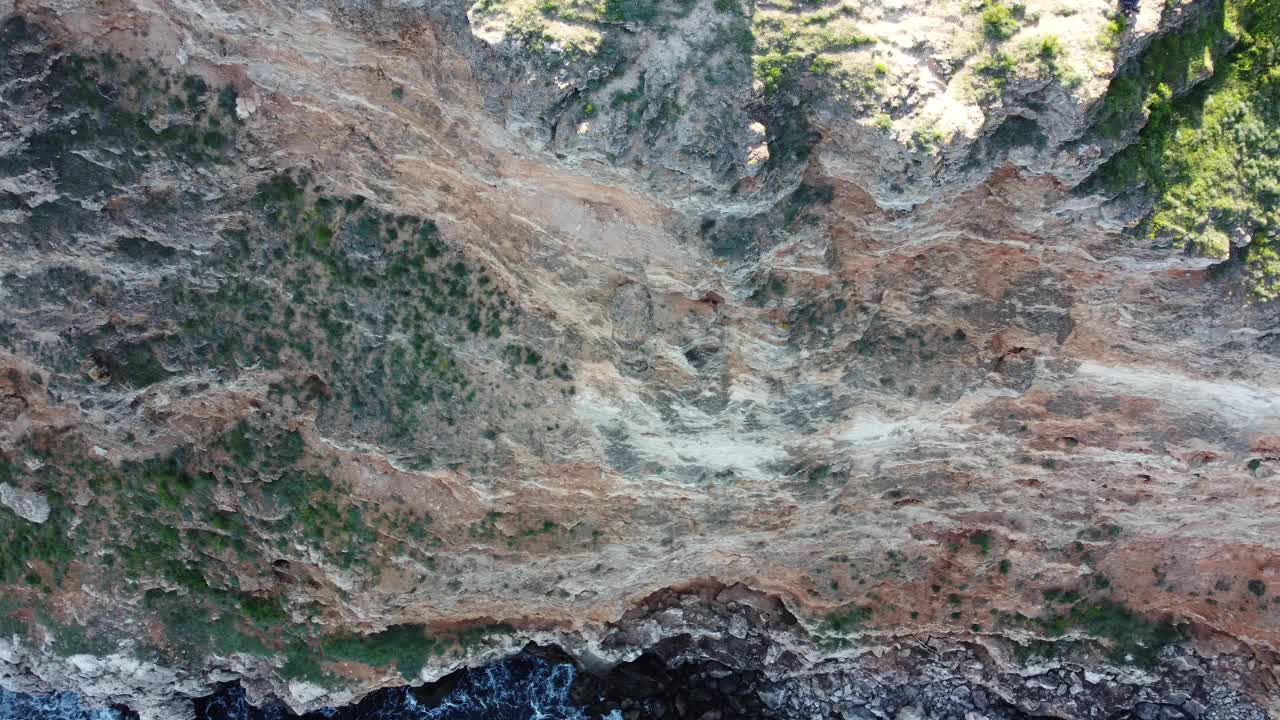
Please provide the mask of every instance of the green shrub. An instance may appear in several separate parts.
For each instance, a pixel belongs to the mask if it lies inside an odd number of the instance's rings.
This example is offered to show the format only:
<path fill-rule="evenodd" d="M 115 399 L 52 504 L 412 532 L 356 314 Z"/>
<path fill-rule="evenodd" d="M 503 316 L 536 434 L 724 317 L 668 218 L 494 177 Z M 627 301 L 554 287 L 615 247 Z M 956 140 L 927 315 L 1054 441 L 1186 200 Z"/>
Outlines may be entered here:
<path fill-rule="evenodd" d="M 1055 36 L 1050 35 L 1041 39 L 1037 48 L 1036 57 L 1042 62 L 1051 66 L 1062 54 L 1062 48 L 1059 39 Z"/>
<path fill-rule="evenodd" d="M 246 633 L 237 619 L 221 608 L 213 608 L 198 596 L 178 596 L 154 590 L 145 595 L 146 606 L 153 617 L 163 625 L 168 645 L 160 650 L 162 656 L 201 662 L 210 654 L 230 655 L 237 653 L 268 655 L 271 650 L 256 636 Z"/>
<path fill-rule="evenodd" d="M 974 66 L 977 96 L 979 100 L 985 102 L 992 102 L 999 99 L 1004 89 L 1016 70 L 1016 61 L 1013 56 L 1000 50 L 996 50 L 989 55 L 982 58 Z"/>
<path fill-rule="evenodd" d="M 1065 604 L 1071 604 L 1079 601 L 1081 595 L 1077 590 L 1071 589 L 1049 588 L 1051 589 L 1046 589 L 1042 592 L 1044 599 L 1048 602 L 1055 602 Z"/>
<path fill-rule="evenodd" d="M 1119 47 L 1120 41 L 1127 26 L 1127 24 L 1124 14 L 1116 13 L 1109 17 L 1102 30 L 1099 35 L 1098 43 L 1104 50 L 1114 50 Z"/>
<path fill-rule="evenodd" d="M 240 609 L 244 617 L 260 627 L 274 627 L 285 623 L 289 618 L 280 603 L 279 599 L 274 597 L 246 597 L 240 601 Z"/>
<path fill-rule="evenodd" d="M 65 657 L 82 654 L 100 656 L 108 655 L 115 651 L 117 647 L 116 641 L 110 637 L 111 633 L 109 629 L 95 626 L 87 628 L 83 626 L 73 624 L 69 625 L 54 624 L 54 651 L 58 654 Z"/>
<path fill-rule="evenodd" d="M 1012 9 L 1008 6 L 998 2 L 988 2 L 983 11 L 981 17 L 984 37 L 992 41 L 999 41 L 1007 39 L 1017 32 L 1019 26 L 1019 22 Z"/>
<path fill-rule="evenodd" d="M 872 618 L 873 608 L 869 605 L 853 607 L 840 612 L 834 612 L 826 616 L 826 627 L 830 630 L 837 633 L 849 633 L 857 630 Z"/>
<path fill-rule="evenodd" d="M 794 71 L 795 64 L 799 58 L 795 55 L 779 53 L 775 51 L 753 58 L 755 76 L 762 81 L 766 97 L 771 97 L 777 94 L 783 87 L 785 78 Z"/>
<path fill-rule="evenodd" d="M 75 547 L 66 535 L 70 514 L 55 498 L 51 498 L 51 515 L 45 523 L 38 524 L 19 518 L 7 508 L 0 507 L 0 546 L 3 550 L 0 554 L 0 584 L 15 583 L 24 580 L 29 573 L 29 563 L 42 563 L 51 569 L 56 579 L 60 579 L 75 554 Z"/>
<path fill-rule="evenodd" d="M 281 675 L 286 678 L 306 680 L 322 686 L 328 685 L 332 677 L 322 669 L 314 650 L 306 644 L 300 641 L 295 641 L 287 646 L 285 650 L 286 661 L 281 670 Z"/>
<path fill-rule="evenodd" d="M 919 151 L 931 154 L 938 150 L 944 139 L 940 131 L 931 126 L 914 128 L 911 137 L 911 141 L 914 148 Z"/>

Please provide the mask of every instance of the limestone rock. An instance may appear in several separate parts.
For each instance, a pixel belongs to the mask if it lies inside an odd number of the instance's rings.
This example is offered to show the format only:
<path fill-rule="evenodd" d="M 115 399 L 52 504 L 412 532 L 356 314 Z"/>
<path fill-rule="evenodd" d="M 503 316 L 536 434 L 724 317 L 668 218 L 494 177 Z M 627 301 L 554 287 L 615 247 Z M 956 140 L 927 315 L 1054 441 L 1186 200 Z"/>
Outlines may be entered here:
<path fill-rule="evenodd" d="M 39 493 L 11 486 L 7 483 L 0 483 L 0 503 L 6 506 L 21 518 L 30 522 L 40 524 L 48 520 L 50 513 L 50 508 L 47 498 Z"/>
<path fill-rule="evenodd" d="M 146 718 L 181 718 L 217 683 L 238 681 L 248 701 L 310 711 L 535 649 L 560 648 L 592 684 L 631 683 L 630 711 L 784 717 L 1115 717 L 1199 712 L 1254 720 L 1275 700 L 1280 519 L 1273 506 L 1280 441 L 1280 319 L 1273 304 L 1243 302 L 1225 234 L 1220 257 L 1191 256 L 1130 232 L 1152 207 L 1139 188 L 1114 197 L 1089 183 L 1147 122 L 1145 92 L 1108 128 L 1098 126 L 1154 41 L 1214 15 L 1211 2 L 1151 3 L 1119 18 L 1111 1 L 782 3 L 695 2 L 281 2 L 0 0 L 0 503 L 0 629 L 0 684 L 30 692 L 74 689 L 95 704 L 126 703 Z M 1234 40 L 1226 36 L 1170 81 L 1186 94 Z"/>

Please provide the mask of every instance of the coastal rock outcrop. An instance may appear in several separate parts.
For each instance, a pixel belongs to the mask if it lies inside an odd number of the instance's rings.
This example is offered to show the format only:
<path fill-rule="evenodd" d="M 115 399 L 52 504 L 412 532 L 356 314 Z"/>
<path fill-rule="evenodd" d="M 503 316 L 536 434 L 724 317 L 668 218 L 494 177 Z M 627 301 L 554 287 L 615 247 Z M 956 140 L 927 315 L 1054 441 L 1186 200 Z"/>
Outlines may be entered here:
<path fill-rule="evenodd" d="M 624 687 L 627 663 L 694 668 L 688 678 L 742 700 L 742 714 L 785 717 L 1259 717 L 1280 707 L 1274 657 L 1280 646 L 1280 312 L 1250 290 L 1239 246 L 1229 259 L 1184 253 L 1132 231 L 1152 207 L 1144 185 L 1116 192 L 1100 181 L 1165 101 L 1191 96 L 1238 47 L 1243 12 L 1219 2 L 1146 3 L 1133 15 L 1101 2 L 734 2 L 730 0 L 448 0 L 433 3 L 25 0 L 0 6 L 0 541 L 0 685 L 29 693 L 72 689 L 94 704 L 126 704 L 147 719 L 189 716 L 193 699 L 237 681 L 249 700 L 311 711 L 517 654 L 531 642 L 579 662 L 582 687 Z"/>

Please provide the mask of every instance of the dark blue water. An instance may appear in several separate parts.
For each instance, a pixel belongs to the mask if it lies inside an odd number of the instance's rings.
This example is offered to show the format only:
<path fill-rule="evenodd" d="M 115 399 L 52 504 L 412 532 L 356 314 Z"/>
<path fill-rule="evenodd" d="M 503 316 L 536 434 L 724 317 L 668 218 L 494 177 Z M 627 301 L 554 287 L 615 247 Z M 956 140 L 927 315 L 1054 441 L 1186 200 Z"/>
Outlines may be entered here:
<path fill-rule="evenodd" d="M 619 714 L 589 716 L 570 699 L 570 690 L 575 678 L 575 668 L 572 664 L 551 662 L 538 657 L 518 656 L 483 667 L 456 673 L 438 683 L 419 689 L 401 688 L 379 691 L 355 705 L 339 708 L 329 708 L 302 716 L 306 720 L 620 720 Z M 128 714 L 119 710 L 85 708 L 74 693 L 34 696 L 13 693 L 0 689 L 0 720 L 127 720 Z M 253 706 L 246 701 L 243 691 L 236 684 L 222 687 L 215 695 L 195 701 L 197 720 L 284 720 L 297 717 L 281 705 Z"/>
<path fill-rule="evenodd" d="M 10 692 L 0 687 L 0 720 L 125 720 L 125 713 L 114 709 L 88 709 L 81 705 L 79 698 L 74 693 L 64 692 L 47 695 L 28 695 Z"/>

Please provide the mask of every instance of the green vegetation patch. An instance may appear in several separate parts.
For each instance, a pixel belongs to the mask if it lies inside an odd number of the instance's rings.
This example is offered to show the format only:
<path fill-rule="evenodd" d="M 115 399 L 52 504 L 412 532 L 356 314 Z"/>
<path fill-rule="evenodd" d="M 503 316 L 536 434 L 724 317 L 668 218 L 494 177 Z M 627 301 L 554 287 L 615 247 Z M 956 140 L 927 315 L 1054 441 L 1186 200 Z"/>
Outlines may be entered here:
<path fill-rule="evenodd" d="M 1170 621 L 1150 621 L 1133 610 L 1110 600 L 1102 599 L 1076 602 L 1065 612 L 1048 614 L 1032 621 L 1037 627 L 1052 636 L 1059 636 L 1071 631 L 1081 631 L 1091 636 L 1107 640 L 1109 644 L 1109 654 L 1118 662 L 1130 657 L 1139 665 L 1148 666 L 1154 663 L 1161 649 L 1183 638 Z M 1065 596 L 1058 592 L 1051 601 L 1066 602 Z"/>
<path fill-rule="evenodd" d="M 1013 36 L 1020 26 L 1021 8 L 998 2 L 988 0 L 984 5 L 981 16 L 983 35 L 987 40 L 999 42 Z"/>
<path fill-rule="evenodd" d="M 674 18 L 686 16 L 696 4 L 696 0 L 540 0 L 533 2 L 522 0 L 478 0 L 471 5 L 470 12 L 473 22 L 502 24 L 507 28 L 507 34 L 535 54 L 546 55 L 554 49 L 558 57 L 568 60 L 597 57 L 608 52 L 606 33 L 615 25 L 657 25 Z"/>
<path fill-rule="evenodd" d="M 421 625 L 405 625 L 393 626 L 381 632 L 369 635 L 346 634 L 324 638 L 320 645 L 321 655 L 328 660 L 342 660 L 362 663 L 373 667 L 394 666 L 402 676 L 408 679 L 416 678 L 425 658 L 439 653 L 438 645 L 445 645 L 444 641 L 431 637 Z"/>
<path fill-rule="evenodd" d="M 270 561 L 290 556 L 293 543 L 304 542 L 327 553 L 330 561 L 345 567 L 370 560 L 370 551 L 379 538 L 371 520 L 389 528 L 397 526 L 390 517 L 370 518 L 345 484 L 330 479 L 323 471 L 301 462 L 302 442 L 297 433 L 274 430 L 259 431 L 242 422 L 215 442 L 213 455 L 197 460 L 183 449 L 166 458 L 124 463 L 118 472 L 94 473 L 87 481 L 96 498 L 92 510 L 82 514 L 76 536 L 112 538 L 111 561 L 131 577 L 157 577 L 196 595 L 218 595 L 235 584 L 216 569 L 245 562 L 267 582 Z M 238 596 L 228 602 L 261 625 L 283 617 L 277 600 Z M 242 498 L 241 503 L 256 509 L 254 514 L 220 509 L 215 503 L 214 496 Z"/>
<path fill-rule="evenodd" d="M 211 341 L 226 360 L 255 358 L 272 365 L 291 355 L 323 370 L 334 382 L 319 397 L 323 414 L 353 417 L 356 423 L 376 422 L 380 437 L 394 441 L 411 439 L 433 415 L 451 425 L 459 405 L 473 400 L 476 391 L 450 347 L 465 338 L 498 339 L 519 311 L 484 269 L 466 261 L 444 243 L 431 220 L 377 210 L 363 196 L 337 197 L 323 194 L 306 174 L 281 174 L 261 183 L 253 202 L 274 232 L 251 246 L 241 245 L 244 259 L 273 270 L 227 288 L 213 299 L 192 294 L 191 301 L 209 310 L 192 317 L 191 335 Z M 271 276 L 279 285 L 267 285 L 262 277 Z"/>
<path fill-rule="evenodd" d="M 974 65 L 975 79 L 975 91 L 980 102 L 993 102 L 999 99 L 1004 89 L 1013 77 L 1017 67 L 1017 61 L 1013 55 L 1001 50 L 995 50 L 990 54 L 983 57 Z"/>
<path fill-rule="evenodd" d="M 429 567 L 435 564 L 423 548 L 394 538 L 431 539 L 430 518 L 407 509 L 367 507 L 346 487 L 307 462 L 301 438 L 296 433 L 277 429 L 259 430 L 242 422 L 214 441 L 206 454 L 182 448 L 167 457 L 113 466 L 76 460 L 79 447 L 41 447 L 42 465 L 35 472 L 4 463 L 4 479 L 48 494 L 53 510 L 46 524 L 37 525 L 0 510 L 0 539 L 7 549 L 0 557 L 0 596 L 23 586 L 46 593 L 72 571 L 86 571 L 76 577 L 112 577 L 111 591 L 142 594 L 147 618 L 160 623 L 162 640 L 149 633 L 138 650 L 146 658 L 199 664 L 212 654 L 288 655 L 313 640 L 311 626 L 293 623 L 290 605 L 275 570 L 313 563 L 318 554 L 343 567 L 375 568 L 392 556 L 408 556 Z M 94 618 L 86 628 L 42 619 L 55 632 L 55 651 L 65 655 L 109 652 L 127 631 L 105 625 L 114 618 Z M 327 645 L 323 656 L 373 662 L 410 647 L 404 630 L 369 638 L 370 655 L 359 655 L 360 644 L 350 637 Z M 461 634 L 421 644 L 425 651 L 437 652 L 460 642 Z M 69 505 L 56 488 L 73 495 L 90 494 L 90 503 Z M 19 608 L 3 607 L 6 628 Z M 253 587 L 274 589 L 245 591 L 240 583 L 253 577 Z M 240 507 L 232 511 L 219 503 L 232 497 Z"/>
<path fill-rule="evenodd" d="M 334 677 L 323 668 L 323 663 L 352 662 L 376 668 L 393 667 L 407 681 L 416 680 L 427 659 L 454 651 L 459 651 L 493 636 L 507 634 L 514 630 L 508 624 L 480 625 L 443 634 L 433 634 L 424 626 L 416 624 L 400 624 L 372 634 L 344 633 L 316 638 L 311 642 L 293 641 L 281 651 L 287 659 L 282 671 L 287 677 L 304 678 L 323 685 L 333 685 Z"/>
<path fill-rule="evenodd" d="M 230 655 L 240 653 L 265 655 L 271 652 L 269 644 L 245 619 L 240 617 L 233 601 L 226 597 L 212 599 L 189 595 L 179 595 L 155 589 L 146 592 L 144 606 L 152 618 L 163 626 L 165 641 L 161 644 L 146 643 L 140 649 L 142 656 L 164 662 L 181 661 L 196 664 L 203 663 L 211 655 Z"/>
<path fill-rule="evenodd" d="M 232 151 L 241 121 L 234 113 L 234 89 L 214 89 L 198 76 L 173 73 L 155 61 L 136 61 L 109 54 L 90 56 L 72 52 L 56 56 L 37 53 L 14 55 L 43 34 L 42 29 L 15 15 L 0 25 L 0 52 L 7 67 L 0 76 L 12 90 L 6 101 L 16 106 L 43 107 L 47 119 L 32 128 L 21 151 L 0 155 L 0 175 L 17 176 L 32 170 L 52 171 L 60 197 L 30 208 L 29 230 L 42 237 L 70 235 L 75 229 L 101 221 L 92 206 L 127 190 L 150 169 L 201 168 L 226 162 Z M 17 73 L 35 73 L 47 62 L 47 72 L 34 83 Z M 137 245 L 121 248 L 127 253 L 137 252 Z M 138 214 L 145 219 L 148 209 L 143 205 Z M 232 98 L 229 110 L 225 98 Z"/>
<path fill-rule="evenodd" d="M 969 536 L 969 543 L 980 548 L 982 555 L 988 555 L 990 551 L 992 543 L 992 537 L 990 533 L 983 531 Z"/>
<path fill-rule="evenodd" d="M 849 56 L 849 52 L 876 45 L 877 39 L 860 31 L 849 16 L 856 14 L 847 5 L 796 16 L 787 14 L 756 12 L 750 31 L 752 38 L 751 48 L 754 77 L 762 83 L 766 99 L 786 93 L 805 92 L 805 79 L 819 76 L 831 79 L 836 87 L 852 98 L 874 96 L 884 73 L 876 73 L 874 63 L 857 61 Z"/>
<path fill-rule="evenodd" d="M 1232 255 L 1232 241 L 1249 243 L 1234 254 L 1248 291 L 1260 301 L 1280 297 L 1280 55 L 1280 3 L 1276 0 L 1229 0 L 1223 11 L 1205 17 L 1190 31 L 1158 40 L 1143 57 L 1139 74 L 1118 77 L 1108 95 L 1099 130 L 1111 136 L 1136 107 L 1145 107 L 1150 116 L 1136 143 L 1114 156 L 1099 172 L 1104 186 L 1117 192 L 1142 185 L 1155 197 L 1154 207 L 1142 230 L 1149 238 L 1198 254 L 1224 258 Z M 1236 32 L 1240 39 L 1234 51 L 1219 60 L 1216 75 L 1185 96 L 1175 99 L 1173 92 L 1213 63 L 1214 50 Z"/>
<path fill-rule="evenodd" d="M 346 634 L 324 638 L 320 644 L 321 655 L 328 660 L 344 660 L 362 663 L 374 667 L 394 665 L 404 678 L 415 678 L 423 663 L 423 659 L 432 654 L 436 640 L 428 635 L 423 627 L 418 625 L 396 625 L 381 632 L 368 635 Z"/>
<path fill-rule="evenodd" d="M 416 453 L 409 461 L 418 466 L 430 466 L 431 458 L 420 453 L 438 427 L 455 425 L 473 401 L 492 397 L 494 384 L 476 385 L 453 349 L 462 342 L 495 343 L 521 314 L 485 267 L 468 261 L 444 242 L 436 225 L 426 218 L 383 211 L 362 196 L 330 196 L 306 173 L 280 173 L 261 181 L 249 205 L 260 223 L 226 233 L 219 251 L 203 261 L 209 273 L 175 278 L 160 284 L 159 312 L 170 314 L 174 332 L 133 337 L 110 325 L 80 339 L 77 344 L 113 379 L 138 388 L 168 378 L 168 368 L 182 368 L 185 375 L 207 367 L 232 376 L 247 368 L 273 369 L 299 363 L 313 370 L 317 380 L 307 387 L 280 386 L 280 392 L 317 407 L 322 425 L 349 428 L 360 435 Z M 570 379 L 568 365 L 540 359 L 529 368 L 540 378 Z M 207 275 L 226 278 L 219 287 L 209 289 Z"/>
<path fill-rule="evenodd" d="M 39 587 L 49 581 L 56 583 L 64 576 L 75 553 L 74 548 L 66 534 L 69 521 L 73 516 L 66 508 L 61 496 L 50 496 L 51 514 L 46 523 L 38 524 L 22 519 L 7 508 L 0 508 L 0 548 L 0 585 L 18 583 Z M 38 572 L 32 572 L 33 565 Z"/>
<path fill-rule="evenodd" d="M 828 614 L 825 619 L 825 628 L 832 632 L 842 634 L 856 632 L 872 619 L 874 611 L 870 604 L 861 606 L 856 606 Z"/>
<path fill-rule="evenodd" d="M 973 66 L 970 85 L 977 101 L 983 104 L 991 104 L 1001 99 L 1005 88 L 1020 72 L 1046 79 L 1056 79 L 1068 87 L 1074 87 L 1082 80 L 1060 64 L 1064 51 L 1058 36 L 1044 35 L 1019 44 L 1016 48 L 1008 49 L 1002 45 L 998 45 L 978 59 Z"/>
<path fill-rule="evenodd" d="M 1168 112 L 1172 93 L 1182 91 L 1213 68 L 1215 57 L 1232 42 L 1238 31 L 1238 0 L 1232 0 L 1229 6 L 1219 2 L 1187 25 L 1154 40 L 1138 59 L 1123 67 L 1111 83 L 1103 100 L 1102 111 L 1095 123 L 1095 129 L 1103 138 L 1115 139 L 1139 121 L 1144 111 L 1151 111 L 1152 117 L 1147 123 L 1160 122 L 1162 113 Z"/>

